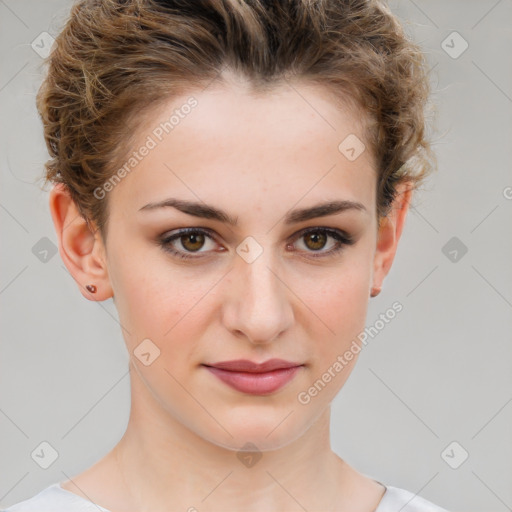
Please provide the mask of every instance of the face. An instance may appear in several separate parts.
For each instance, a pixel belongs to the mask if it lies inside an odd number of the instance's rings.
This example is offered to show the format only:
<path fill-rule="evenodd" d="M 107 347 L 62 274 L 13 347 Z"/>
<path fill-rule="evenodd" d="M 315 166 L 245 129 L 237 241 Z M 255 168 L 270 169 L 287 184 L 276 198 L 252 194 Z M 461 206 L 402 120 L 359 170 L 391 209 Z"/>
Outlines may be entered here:
<path fill-rule="evenodd" d="M 368 150 L 352 161 L 337 148 L 350 133 L 364 140 L 358 115 L 336 107 L 323 89 L 307 85 L 285 86 L 260 96 L 251 95 L 241 83 L 214 86 L 173 99 L 147 115 L 136 133 L 138 157 L 128 172 L 108 193 L 109 213 L 106 258 L 109 278 L 129 354 L 146 392 L 156 399 L 152 404 L 169 419 L 214 444 L 236 450 L 249 441 L 263 451 L 283 446 L 301 436 L 325 411 L 350 374 L 357 359 L 358 334 L 363 332 L 373 274 L 378 231 L 375 210 L 375 168 Z M 286 361 L 250 374 L 237 362 L 227 369 L 218 363 L 243 360 L 260 363 L 273 359 Z M 175 110 L 179 112 L 172 129 L 162 129 Z"/>

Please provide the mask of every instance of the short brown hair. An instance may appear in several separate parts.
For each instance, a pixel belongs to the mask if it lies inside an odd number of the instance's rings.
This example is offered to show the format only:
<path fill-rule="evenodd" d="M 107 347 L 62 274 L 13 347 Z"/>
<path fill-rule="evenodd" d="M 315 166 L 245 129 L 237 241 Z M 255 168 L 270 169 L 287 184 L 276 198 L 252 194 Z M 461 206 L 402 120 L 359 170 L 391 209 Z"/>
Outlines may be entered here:
<path fill-rule="evenodd" d="M 435 166 L 435 156 L 426 137 L 426 108 L 430 94 L 426 60 L 418 45 L 412 42 L 388 7 L 379 0 L 83 0 L 75 3 L 48 59 L 48 72 L 37 95 L 37 107 L 43 122 L 45 139 L 51 159 L 46 163 L 45 182 L 64 182 L 84 219 L 94 221 L 105 240 L 109 201 L 96 198 L 93 191 L 105 183 L 124 159 L 137 114 L 143 113 L 146 108 L 217 79 L 222 68 L 227 67 L 245 78 L 255 90 L 264 91 L 291 79 L 324 86 L 335 98 L 358 106 L 366 121 L 365 142 L 377 163 L 377 215 L 386 216 L 395 197 L 397 184 L 406 181 L 417 187 Z"/>

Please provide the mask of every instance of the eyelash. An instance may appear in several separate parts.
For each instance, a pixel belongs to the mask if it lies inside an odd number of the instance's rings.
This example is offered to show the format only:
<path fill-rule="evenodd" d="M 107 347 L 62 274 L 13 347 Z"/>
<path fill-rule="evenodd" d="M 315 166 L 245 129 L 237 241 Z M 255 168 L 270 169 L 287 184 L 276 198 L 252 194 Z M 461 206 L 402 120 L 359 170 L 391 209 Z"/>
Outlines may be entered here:
<path fill-rule="evenodd" d="M 319 233 L 326 234 L 337 241 L 337 245 L 329 251 L 310 255 L 314 258 L 322 258 L 332 256 L 340 252 L 346 246 L 354 245 L 355 241 L 351 236 L 341 231 L 329 228 L 319 227 L 307 228 L 295 235 L 294 242 L 311 233 Z M 214 240 L 210 231 L 200 228 L 185 228 L 170 236 L 164 237 L 159 240 L 159 244 L 163 250 L 174 256 L 184 260 L 197 259 L 202 258 L 202 256 L 192 256 L 186 253 L 173 249 L 170 244 L 175 240 L 179 239 L 184 236 L 192 234 L 202 234 Z M 316 251 L 310 251 L 314 253 Z"/>

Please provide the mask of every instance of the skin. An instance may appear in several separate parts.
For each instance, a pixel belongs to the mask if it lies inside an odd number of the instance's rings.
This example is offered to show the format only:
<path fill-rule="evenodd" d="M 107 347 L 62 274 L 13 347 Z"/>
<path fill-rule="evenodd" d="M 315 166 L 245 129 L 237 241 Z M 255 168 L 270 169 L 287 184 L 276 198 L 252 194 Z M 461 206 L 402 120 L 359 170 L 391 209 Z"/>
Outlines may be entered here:
<path fill-rule="evenodd" d="M 330 447 L 330 404 L 349 376 L 357 360 L 357 355 L 307 404 L 301 404 L 296 396 L 307 389 L 345 352 L 364 328 L 371 287 L 381 287 L 394 259 L 411 198 L 411 190 L 401 186 L 390 214 L 379 225 L 376 218 L 375 163 L 368 149 L 351 162 L 337 148 L 349 133 L 363 139 L 360 114 L 336 107 L 325 89 L 301 83 L 284 85 L 265 95 L 252 95 L 243 81 L 224 75 L 225 82 L 171 100 L 148 112 L 136 132 L 137 149 L 156 126 L 193 95 L 199 103 L 108 195 L 110 212 L 106 242 L 84 222 L 65 188 L 57 184 L 50 193 L 50 205 L 62 259 L 86 299 L 102 301 L 113 297 L 130 357 L 131 409 L 126 433 L 114 449 L 92 467 L 61 486 L 114 512 L 172 510 L 268 512 L 286 510 L 373 512 L 386 491 L 383 486 L 350 467 Z M 243 358 L 259 362 L 276 357 L 304 364 L 287 386 L 268 396 L 252 396 L 231 389 L 200 364 Z M 225 210 L 239 221 L 236 226 L 189 215 L 170 207 L 152 211 L 138 211 L 144 205 L 171 197 L 202 202 Z M 286 226 L 282 219 L 290 210 L 309 207 L 321 202 L 346 199 L 362 203 L 367 210 L 351 210 Z M 188 227 L 211 229 L 212 237 L 194 243 L 185 236 L 170 245 L 199 258 L 184 260 L 171 256 L 157 243 L 159 236 Z M 297 235 L 302 229 L 320 227 L 342 230 L 354 237 L 355 243 L 330 256 L 313 257 L 336 246 L 336 240 L 328 236 L 323 245 Z M 237 254 L 236 249 L 250 235 L 264 252 L 250 264 Z M 257 446 L 263 457 L 251 468 L 242 464 L 236 453 L 249 441 Z M 148 337 L 161 354 L 146 367 L 133 352 Z M 84 285 L 94 283 L 98 291 L 91 295 Z"/>

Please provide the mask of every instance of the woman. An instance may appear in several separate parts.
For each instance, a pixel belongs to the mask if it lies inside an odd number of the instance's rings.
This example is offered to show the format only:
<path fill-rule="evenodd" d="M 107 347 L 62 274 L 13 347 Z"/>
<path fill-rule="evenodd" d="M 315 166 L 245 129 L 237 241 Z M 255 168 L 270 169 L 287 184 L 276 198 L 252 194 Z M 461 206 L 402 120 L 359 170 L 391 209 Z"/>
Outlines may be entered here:
<path fill-rule="evenodd" d="M 406 490 L 382 484 L 351 467 L 330 449 L 330 404 L 349 377 L 360 351 L 369 296 L 377 296 L 392 265 L 413 192 L 434 167 L 432 150 L 425 136 L 425 108 L 430 91 L 422 53 L 406 36 L 389 9 L 376 0 L 297 0 L 284 2 L 220 0 L 186 1 L 127 0 L 84 0 L 75 4 L 50 56 L 48 74 L 36 98 L 50 155 L 45 179 L 52 184 L 50 207 L 62 259 L 86 299 L 102 301 L 113 297 L 130 357 L 131 409 L 127 431 L 112 451 L 85 472 L 49 487 L 7 511 L 37 510 L 170 511 L 279 511 L 424 512 L 445 510 Z"/>

